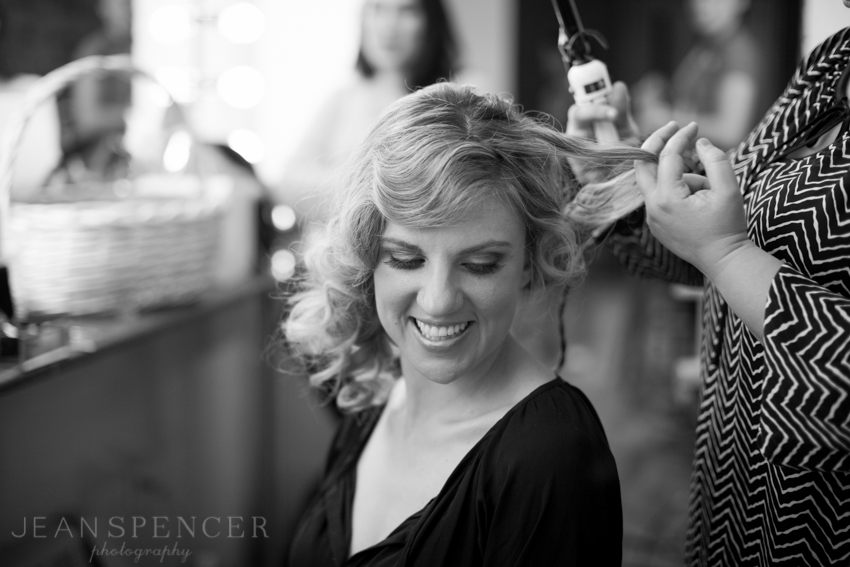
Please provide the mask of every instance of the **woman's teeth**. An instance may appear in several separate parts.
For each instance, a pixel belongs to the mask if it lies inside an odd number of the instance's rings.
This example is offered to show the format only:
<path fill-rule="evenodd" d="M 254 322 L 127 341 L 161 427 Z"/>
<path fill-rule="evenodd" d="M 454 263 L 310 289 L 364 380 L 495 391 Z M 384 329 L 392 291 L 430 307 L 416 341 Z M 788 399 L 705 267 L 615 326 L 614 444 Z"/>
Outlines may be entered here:
<path fill-rule="evenodd" d="M 422 334 L 426 339 L 432 340 L 449 339 L 461 333 L 469 326 L 469 322 L 448 326 L 433 326 L 425 324 L 417 319 L 414 319 L 415 323 Z"/>

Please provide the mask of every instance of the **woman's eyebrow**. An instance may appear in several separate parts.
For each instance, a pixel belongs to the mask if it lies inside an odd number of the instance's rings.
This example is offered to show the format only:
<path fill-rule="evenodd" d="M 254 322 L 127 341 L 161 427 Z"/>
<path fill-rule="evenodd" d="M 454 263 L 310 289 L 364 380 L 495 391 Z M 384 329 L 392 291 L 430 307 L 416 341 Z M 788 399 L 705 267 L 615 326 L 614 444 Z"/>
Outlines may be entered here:
<path fill-rule="evenodd" d="M 461 250 L 459 254 L 469 254 L 478 252 L 482 250 L 493 248 L 513 248 L 512 242 L 492 239 Z M 403 249 L 413 251 L 420 251 L 419 247 L 404 241 L 390 237 L 381 237 L 381 245 L 391 245 Z"/>
<path fill-rule="evenodd" d="M 463 254 L 468 254 L 477 252 L 485 249 L 494 248 L 512 248 L 513 244 L 509 241 L 493 240 L 489 240 L 465 249 L 460 252 Z"/>
<path fill-rule="evenodd" d="M 382 247 L 383 246 L 388 244 L 394 246 L 398 248 L 407 250 L 412 251 L 419 251 L 419 247 L 404 241 L 390 237 L 381 237 L 380 243 Z"/>

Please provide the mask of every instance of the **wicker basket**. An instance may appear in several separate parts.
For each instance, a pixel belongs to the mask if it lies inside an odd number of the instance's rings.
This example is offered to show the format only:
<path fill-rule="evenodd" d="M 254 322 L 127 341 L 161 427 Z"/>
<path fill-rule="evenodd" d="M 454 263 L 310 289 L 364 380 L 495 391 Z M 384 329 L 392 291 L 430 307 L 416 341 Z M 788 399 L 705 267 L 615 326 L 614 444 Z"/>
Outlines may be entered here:
<path fill-rule="evenodd" d="M 17 317 L 23 320 L 62 315 L 78 315 L 132 310 L 178 304 L 193 300 L 210 286 L 217 259 L 222 200 L 204 191 L 204 178 L 172 177 L 173 182 L 193 181 L 198 187 L 198 195 L 166 196 L 168 187 L 158 187 L 157 196 L 136 195 L 87 198 L 42 196 L 32 202 L 15 201 L 11 196 L 14 163 L 26 123 L 38 107 L 79 77 L 108 71 L 147 76 L 133 66 L 128 56 L 107 56 L 81 59 L 56 70 L 35 83 L 4 136 L 0 164 L 0 216 L 3 256 L 9 268 L 10 284 Z M 170 177 L 160 176 L 159 181 L 167 185 Z"/>

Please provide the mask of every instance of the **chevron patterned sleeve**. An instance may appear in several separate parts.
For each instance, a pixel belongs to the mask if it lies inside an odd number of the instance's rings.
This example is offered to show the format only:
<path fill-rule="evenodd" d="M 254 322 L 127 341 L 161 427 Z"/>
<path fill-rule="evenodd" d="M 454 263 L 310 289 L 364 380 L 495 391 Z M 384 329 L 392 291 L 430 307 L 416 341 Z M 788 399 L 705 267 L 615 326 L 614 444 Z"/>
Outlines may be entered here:
<path fill-rule="evenodd" d="M 763 455 L 773 464 L 808 470 L 850 472 L 850 298 L 826 289 L 784 264 L 772 283 L 766 307 L 764 334 L 766 369 L 763 385 L 760 442 Z"/>
<path fill-rule="evenodd" d="M 617 222 L 606 239 L 606 243 L 618 260 L 630 274 L 650 278 L 655 278 L 692 286 L 703 286 L 704 276 L 695 268 L 665 248 L 651 233 L 645 221 L 645 208 L 641 208 Z"/>

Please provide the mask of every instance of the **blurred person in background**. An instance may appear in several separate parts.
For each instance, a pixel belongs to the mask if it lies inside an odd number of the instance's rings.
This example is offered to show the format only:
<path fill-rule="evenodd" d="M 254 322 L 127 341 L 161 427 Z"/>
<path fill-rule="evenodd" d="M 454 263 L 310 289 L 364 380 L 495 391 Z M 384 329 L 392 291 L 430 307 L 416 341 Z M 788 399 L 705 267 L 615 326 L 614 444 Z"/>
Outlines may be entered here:
<path fill-rule="evenodd" d="M 761 59 L 757 43 L 743 21 L 752 0 L 688 0 L 688 6 L 692 24 L 697 34 L 697 41 L 678 65 L 669 83 L 661 74 L 654 72 L 647 74 L 632 89 L 635 116 L 641 131 L 650 132 L 659 128 L 672 119 L 684 124 L 693 121 L 699 122 L 701 134 L 723 149 L 731 149 L 741 141 L 755 123 L 761 73 Z"/>
<path fill-rule="evenodd" d="M 608 237 L 614 252 L 633 273 L 704 287 L 701 356 L 701 396 L 691 487 L 685 564 L 695 566 L 747 566 L 785 564 L 799 566 L 847 565 L 850 560 L 850 482 L 850 188 L 850 27 L 819 44 L 803 61 L 768 114 L 727 159 L 723 151 L 698 135 L 698 125 L 667 124 L 648 138 L 643 148 L 661 154 L 658 167 L 635 163 L 644 206 L 614 225 Z M 616 113 L 621 138 L 636 137 L 628 112 L 628 93 L 620 83 L 609 106 L 572 107 L 568 133 L 592 136 L 591 123 Z M 688 173 L 685 157 L 695 149 L 706 175 Z"/>
<path fill-rule="evenodd" d="M 329 202 L 339 187 L 339 173 L 344 163 L 391 103 L 415 89 L 432 84 L 441 79 L 451 80 L 458 71 L 458 57 L 456 41 L 442 0 L 365 0 L 362 12 L 360 46 L 356 61 L 356 77 L 331 95 L 285 168 L 283 178 L 277 192 L 277 199 L 294 207 L 309 233 L 311 221 L 320 222 L 326 218 Z"/>

